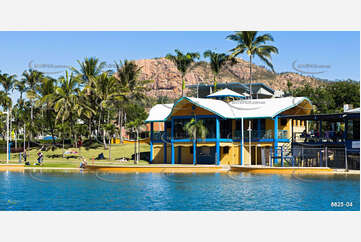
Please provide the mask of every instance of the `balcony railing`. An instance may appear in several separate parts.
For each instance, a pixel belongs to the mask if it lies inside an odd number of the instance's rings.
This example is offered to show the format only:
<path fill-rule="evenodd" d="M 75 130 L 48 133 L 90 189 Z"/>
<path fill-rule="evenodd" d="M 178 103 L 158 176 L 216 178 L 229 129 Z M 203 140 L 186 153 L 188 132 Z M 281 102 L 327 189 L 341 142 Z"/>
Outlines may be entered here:
<path fill-rule="evenodd" d="M 252 130 L 251 133 L 251 140 L 255 141 L 262 140 L 267 140 L 274 139 L 274 131 L 270 129 L 268 130 Z M 165 141 L 170 141 L 171 138 L 169 134 L 165 131 L 156 131 L 158 132 L 153 132 L 153 141 L 157 142 L 158 141 L 167 142 Z M 233 137 L 231 133 L 225 137 L 222 136 L 221 139 L 225 139 L 240 140 L 241 138 L 241 132 L 242 131 L 239 130 L 235 131 Z M 175 140 L 190 139 L 190 137 L 184 132 L 180 132 L 182 133 L 175 133 L 174 137 L 172 138 Z M 278 130 L 278 139 L 288 139 L 288 131 L 286 130 Z M 249 140 L 249 133 L 246 129 L 244 132 L 244 136 L 245 140 Z M 212 135 L 207 135 L 207 139 L 215 139 L 215 134 L 210 134 Z"/>
<path fill-rule="evenodd" d="M 265 140 L 274 139 L 274 130 L 270 129 L 266 130 L 252 130 L 251 133 L 251 140 Z M 286 130 L 278 130 L 278 139 L 288 139 L 288 131 Z M 240 139 L 241 137 L 241 132 L 242 131 L 239 130 L 235 131 L 235 135 L 234 139 Z M 245 130 L 244 132 L 244 136 L 245 140 L 249 140 L 249 131 Z"/>
<path fill-rule="evenodd" d="M 319 134 L 312 132 L 304 134 L 303 132 L 294 132 L 293 135 L 293 142 L 304 143 L 315 143 L 319 144 L 324 143 L 330 143 L 341 144 L 345 143 L 344 135 L 342 132 L 328 131 L 324 131 L 326 132 L 321 132 L 321 134 Z"/>

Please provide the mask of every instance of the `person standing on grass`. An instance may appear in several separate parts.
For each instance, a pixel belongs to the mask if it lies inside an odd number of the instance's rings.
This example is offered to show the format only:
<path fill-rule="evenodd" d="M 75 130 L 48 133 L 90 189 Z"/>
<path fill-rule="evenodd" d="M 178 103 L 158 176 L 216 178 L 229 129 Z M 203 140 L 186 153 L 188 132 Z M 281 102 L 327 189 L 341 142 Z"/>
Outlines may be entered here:
<path fill-rule="evenodd" d="M 43 161 L 43 153 L 42 152 L 38 152 L 38 157 L 37 162 L 38 160 L 38 165 L 41 165 Z"/>
<path fill-rule="evenodd" d="M 82 169 L 86 168 L 87 164 L 86 158 L 84 157 L 82 157 L 82 160 L 80 164 L 80 168 L 84 168 Z"/>
<path fill-rule="evenodd" d="M 23 158 L 25 164 L 27 161 L 27 155 L 25 147 L 23 153 Z"/>
<path fill-rule="evenodd" d="M 82 140 L 80 136 L 77 142 L 77 145 L 79 149 L 79 153 L 80 153 L 82 144 Z"/>

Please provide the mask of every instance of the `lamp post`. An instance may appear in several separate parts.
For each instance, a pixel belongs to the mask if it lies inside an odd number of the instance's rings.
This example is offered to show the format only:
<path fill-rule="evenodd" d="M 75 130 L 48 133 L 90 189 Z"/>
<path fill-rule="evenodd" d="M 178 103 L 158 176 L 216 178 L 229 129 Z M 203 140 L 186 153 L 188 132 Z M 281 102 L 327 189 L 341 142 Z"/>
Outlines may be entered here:
<path fill-rule="evenodd" d="M 7 145 L 7 156 L 6 154 L 7 163 L 9 163 L 9 108 L 6 112 L 2 112 L 7 115 L 6 121 L 7 125 L 6 123 L 7 127 L 6 137 Z"/>
<path fill-rule="evenodd" d="M 252 153 L 251 146 L 251 137 L 252 133 L 251 122 L 249 119 L 249 126 L 247 130 L 248 132 L 249 130 L 249 161 L 252 166 L 251 157 L 251 151 Z"/>

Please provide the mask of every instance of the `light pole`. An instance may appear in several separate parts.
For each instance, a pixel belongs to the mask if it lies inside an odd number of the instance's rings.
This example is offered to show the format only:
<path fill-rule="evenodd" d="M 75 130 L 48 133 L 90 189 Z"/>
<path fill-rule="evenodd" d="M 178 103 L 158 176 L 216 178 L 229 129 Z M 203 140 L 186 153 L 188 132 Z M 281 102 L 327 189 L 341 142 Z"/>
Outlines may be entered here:
<path fill-rule="evenodd" d="M 9 108 L 6 112 L 2 112 L 7 115 L 6 121 L 7 125 L 7 131 L 6 135 L 7 145 L 7 156 L 6 154 L 7 163 L 9 163 Z"/>
<path fill-rule="evenodd" d="M 251 122 L 249 119 L 249 125 L 248 129 L 249 133 L 249 159 L 250 165 L 252 165 L 251 158 L 251 151 L 252 153 L 251 144 L 251 137 L 252 133 Z"/>

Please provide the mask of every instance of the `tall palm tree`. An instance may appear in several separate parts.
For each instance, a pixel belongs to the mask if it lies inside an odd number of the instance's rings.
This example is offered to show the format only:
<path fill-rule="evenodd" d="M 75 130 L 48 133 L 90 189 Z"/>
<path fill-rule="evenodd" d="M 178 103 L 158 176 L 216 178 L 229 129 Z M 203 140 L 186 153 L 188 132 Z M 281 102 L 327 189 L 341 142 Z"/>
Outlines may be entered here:
<path fill-rule="evenodd" d="M 193 145 L 194 145 L 196 150 L 195 157 L 198 157 L 196 156 L 197 152 L 197 141 L 198 137 L 202 139 L 206 138 L 208 131 L 204 124 L 202 120 L 197 120 L 194 118 L 192 118 L 184 127 L 184 129 L 187 133 L 189 137 L 193 140 Z"/>
<path fill-rule="evenodd" d="M 206 50 L 203 54 L 205 58 L 209 58 L 210 62 L 210 66 L 213 73 L 214 81 L 214 91 L 218 90 L 217 89 L 217 78 L 223 66 L 229 65 L 233 65 L 237 62 L 235 58 L 224 53 L 217 53 L 210 50 Z"/>
<path fill-rule="evenodd" d="M 16 75 L 10 75 L 6 73 L 2 74 L 0 74 L 0 83 L 3 88 L 4 92 L 6 96 L 9 96 L 9 93 L 13 91 L 14 87 L 14 85 L 16 82 Z M 4 99 L 5 103 L 4 104 L 4 108 L 9 109 L 11 108 L 11 99 Z"/>
<path fill-rule="evenodd" d="M 41 121 L 43 121 L 43 123 L 47 124 L 50 130 L 51 135 L 52 137 L 53 147 L 55 147 L 55 142 L 54 133 L 55 125 L 54 127 L 55 116 L 53 104 L 54 103 L 53 101 L 55 97 L 56 81 L 57 80 L 52 78 L 48 77 L 43 79 L 42 80 L 38 88 L 38 94 L 39 92 L 38 100 L 36 104 L 41 107 L 42 110 L 45 111 L 45 119 Z"/>
<path fill-rule="evenodd" d="M 252 99 L 252 61 L 255 56 L 258 56 L 265 64 L 271 68 L 274 73 L 274 69 L 271 60 L 271 54 L 278 54 L 278 49 L 274 46 L 265 44 L 269 41 L 274 41 L 273 37 L 269 34 L 259 35 L 257 31 L 238 31 L 228 36 L 226 38 L 237 42 L 237 46 L 229 51 L 232 51 L 232 56 L 236 57 L 240 54 L 246 53 L 249 57 L 250 67 L 250 96 Z"/>
<path fill-rule="evenodd" d="M 86 89 L 88 89 L 96 94 L 98 98 L 98 102 L 97 104 L 100 108 L 99 113 L 98 130 L 99 132 L 101 127 L 104 123 L 105 115 L 104 110 L 107 110 L 108 118 L 109 116 L 110 110 L 113 103 L 112 101 L 113 93 L 115 92 L 116 88 L 116 80 L 114 76 L 110 76 L 108 72 L 103 72 L 102 74 L 96 77 L 91 77 L 90 81 L 92 84 L 87 86 Z M 103 139 L 104 149 L 107 149 L 106 138 L 106 130 L 104 124 L 103 126 Z M 109 122 L 109 117 L 107 122 L 108 124 Z"/>
<path fill-rule="evenodd" d="M 148 101 L 149 98 L 147 94 L 148 89 L 146 85 L 153 81 L 151 80 L 140 80 L 141 68 L 132 61 L 125 60 L 124 62 L 115 63 L 117 70 L 115 75 L 117 82 L 117 88 L 113 94 L 112 98 L 114 103 L 118 108 L 118 123 L 121 141 L 123 141 L 123 138 L 121 134 L 124 123 L 124 106 L 135 100 L 142 103 Z"/>
<path fill-rule="evenodd" d="M 80 76 L 83 82 L 89 82 L 91 77 L 95 77 L 101 74 L 106 64 L 105 62 L 100 62 L 99 58 L 91 57 L 90 58 L 86 57 L 83 61 L 77 60 L 78 65 L 79 63 L 80 68 L 79 70 L 73 67 L 71 69 L 75 74 Z"/>
<path fill-rule="evenodd" d="M 31 104 L 31 111 L 30 115 L 31 123 L 30 128 L 31 126 L 30 138 L 30 142 L 31 140 L 33 135 L 34 123 L 34 100 L 36 96 L 37 87 L 44 77 L 43 73 L 32 69 L 27 70 L 29 71 L 24 71 L 22 75 L 23 79 L 21 80 L 26 83 L 26 87 L 27 89 L 26 94 Z"/>
<path fill-rule="evenodd" d="M 106 63 L 101 61 L 97 58 L 93 57 L 87 57 L 82 61 L 76 60 L 79 65 L 79 69 L 72 67 L 71 69 L 77 76 L 81 80 L 80 84 L 88 86 L 94 87 L 94 84 L 91 80 L 100 75 L 105 67 Z M 97 120 L 96 114 L 99 113 L 99 108 L 96 103 L 97 103 L 97 97 L 96 93 L 91 90 L 93 89 L 87 89 L 87 91 L 83 93 L 83 103 L 94 108 L 96 112 L 88 112 L 87 115 L 88 119 L 89 139 L 92 140 L 92 127 L 96 127 L 96 118 Z"/>
<path fill-rule="evenodd" d="M 139 118 L 136 119 L 127 123 L 127 128 L 131 129 L 132 131 L 136 133 L 136 141 L 134 144 L 134 163 L 137 164 L 139 163 L 140 157 L 140 147 L 138 142 L 139 136 L 139 129 L 142 124 L 144 124 L 144 120 Z"/>
<path fill-rule="evenodd" d="M 72 137 L 73 135 L 73 128 L 75 124 L 76 120 L 75 114 L 77 114 L 78 104 L 79 106 L 78 99 L 79 90 L 78 87 L 79 83 L 79 79 L 75 78 L 71 73 L 70 77 L 67 70 L 64 76 L 60 77 L 59 80 L 60 87 L 57 87 L 55 93 L 56 97 L 54 99 L 54 109 L 57 114 L 56 117 L 56 122 L 60 120 L 63 126 L 66 121 L 69 121 L 70 125 L 70 133 Z M 73 139 L 76 147 L 76 138 L 73 137 Z"/>
<path fill-rule="evenodd" d="M 189 52 L 185 54 L 184 54 L 180 51 L 177 49 L 175 50 L 176 54 L 177 55 L 167 54 L 165 58 L 173 62 L 176 66 L 178 70 L 181 74 L 182 80 L 182 96 L 184 96 L 185 83 L 185 79 L 184 79 L 187 72 L 192 65 L 195 61 L 195 60 L 200 58 L 200 57 L 199 53 L 195 52 Z"/>
<path fill-rule="evenodd" d="M 3 105 L 6 110 L 7 108 L 8 116 L 10 119 L 10 131 L 9 131 L 11 134 L 12 126 L 11 128 L 12 122 L 11 122 L 12 106 L 12 101 L 10 97 L 9 96 L 9 92 L 12 92 L 13 90 L 14 85 L 16 81 L 15 77 L 17 76 L 15 75 L 11 75 L 4 73 L 5 74 L 0 74 L 0 82 L 4 90 L 4 92 L 5 96 L 2 99 Z"/>
<path fill-rule="evenodd" d="M 108 161 L 109 160 L 111 160 L 111 141 L 113 136 L 116 132 L 116 126 L 114 124 L 110 123 L 106 125 L 105 124 L 105 128 L 107 132 L 108 136 L 109 153 Z"/>
<path fill-rule="evenodd" d="M 11 106 L 11 99 L 4 91 L 0 91 L 0 106 L 2 106 L 6 111 L 7 109 L 10 104 Z"/>
<path fill-rule="evenodd" d="M 26 84 L 24 80 L 20 80 L 18 81 L 14 84 L 14 88 L 20 93 L 20 104 L 23 103 L 23 94 L 27 91 Z"/>

